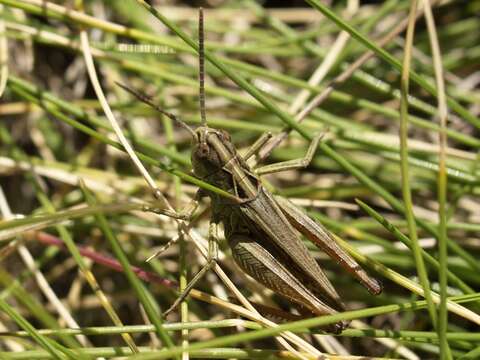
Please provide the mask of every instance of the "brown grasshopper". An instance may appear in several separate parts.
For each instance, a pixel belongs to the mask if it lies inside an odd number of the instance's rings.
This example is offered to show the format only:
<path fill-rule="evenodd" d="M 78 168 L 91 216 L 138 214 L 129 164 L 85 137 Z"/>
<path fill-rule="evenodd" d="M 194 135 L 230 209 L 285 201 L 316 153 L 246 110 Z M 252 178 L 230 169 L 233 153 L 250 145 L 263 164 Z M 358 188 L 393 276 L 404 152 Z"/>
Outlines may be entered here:
<path fill-rule="evenodd" d="M 335 313 L 346 309 L 334 287 L 300 238 L 298 232 L 304 235 L 354 276 L 373 294 L 378 295 L 382 289 L 379 282 L 367 274 L 356 261 L 337 244 L 330 233 L 320 224 L 314 221 L 288 200 L 271 195 L 262 184 L 259 175 L 287 170 L 303 168 L 307 166 L 313 157 L 321 136 L 316 136 L 309 147 L 304 158 L 266 166 L 252 170 L 246 161 L 259 152 L 271 135 L 265 134 L 255 142 L 243 157 L 239 155 L 227 132 L 207 126 L 205 110 L 203 13 L 200 8 L 199 19 L 199 81 L 201 124 L 198 128 L 192 129 L 174 115 L 159 108 L 146 96 L 125 86 L 120 85 L 142 101 L 148 104 L 184 127 L 191 133 L 193 139 L 192 162 L 194 174 L 200 179 L 226 191 L 234 196 L 235 200 L 210 192 L 202 190 L 204 195 L 210 196 L 212 207 L 212 216 L 210 225 L 208 260 L 207 264 L 191 281 L 184 292 L 168 311 L 174 308 L 186 295 L 200 277 L 216 263 L 216 226 L 221 222 L 235 262 L 243 271 L 268 288 L 297 304 L 301 313 L 315 316 Z M 336 332 L 340 332 L 347 326 L 347 322 L 340 322 L 329 328 Z"/>

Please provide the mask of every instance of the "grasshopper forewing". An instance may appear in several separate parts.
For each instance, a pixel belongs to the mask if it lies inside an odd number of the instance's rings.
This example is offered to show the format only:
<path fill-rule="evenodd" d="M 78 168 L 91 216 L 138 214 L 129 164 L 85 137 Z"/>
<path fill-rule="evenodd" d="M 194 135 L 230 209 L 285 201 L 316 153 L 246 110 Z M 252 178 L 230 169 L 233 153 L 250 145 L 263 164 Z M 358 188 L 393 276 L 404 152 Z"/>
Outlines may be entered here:
<path fill-rule="evenodd" d="M 211 192 L 204 192 L 211 198 L 213 224 L 223 223 L 224 232 L 236 263 L 243 271 L 268 288 L 297 304 L 302 314 L 318 315 L 333 314 L 346 308 L 334 287 L 302 241 L 298 232 L 303 234 L 353 275 L 373 294 L 381 293 L 381 287 L 378 281 L 368 275 L 352 257 L 340 248 L 328 231 L 287 200 L 273 197 L 265 188 L 256 173 L 237 152 L 227 132 L 208 127 L 205 115 L 204 90 L 203 14 L 200 8 L 199 27 L 200 106 L 202 124 L 194 130 L 189 128 L 193 138 L 192 161 L 194 174 L 199 178 L 228 192 L 236 197 L 236 201 Z M 273 171 L 257 170 L 262 173 L 305 167 L 314 154 L 317 145 L 320 138 L 316 137 L 309 149 L 305 158 L 298 162 L 290 161 L 281 166 L 268 166 Z M 173 115 L 158 108 L 142 94 L 127 88 L 135 96 L 186 127 L 189 127 Z M 329 328 L 338 333 L 348 325 L 342 321 Z M 248 153 L 250 156 L 257 152 L 265 141 L 259 140 Z M 216 261 L 215 255 L 209 253 L 209 264 Z M 187 289 L 199 278 L 198 273 Z M 212 233 L 209 241 L 216 241 Z M 181 299 L 187 294 L 182 294 Z"/>

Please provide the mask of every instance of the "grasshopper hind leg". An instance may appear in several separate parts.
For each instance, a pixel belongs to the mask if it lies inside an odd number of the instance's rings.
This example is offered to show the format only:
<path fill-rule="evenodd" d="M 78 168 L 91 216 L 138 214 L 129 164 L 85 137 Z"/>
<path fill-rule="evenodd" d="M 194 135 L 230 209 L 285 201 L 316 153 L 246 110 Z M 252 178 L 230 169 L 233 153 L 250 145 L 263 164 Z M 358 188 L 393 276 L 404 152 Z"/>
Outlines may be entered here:
<path fill-rule="evenodd" d="M 317 316 L 334 314 L 343 309 L 343 304 L 337 309 L 330 306 L 316 296 L 314 292 L 306 284 L 287 268 L 288 265 L 281 262 L 268 250 L 258 242 L 255 241 L 246 234 L 238 233 L 234 233 L 227 237 L 232 253 L 234 259 L 238 266 L 249 275 L 268 288 L 290 300 L 305 310 L 299 310 L 303 313 L 307 313 L 311 316 Z M 327 330 L 335 333 L 339 333 L 348 326 L 348 322 L 343 321 L 327 327 Z"/>
<path fill-rule="evenodd" d="M 281 197 L 274 197 L 284 214 L 295 228 L 319 248 L 327 254 L 348 272 L 354 276 L 372 295 L 379 295 L 382 291 L 382 286 L 379 280 L 372 277 L 359 265 L 355 259 L 342 248 L 335 240 L 330 232 L 322 225 L 316 222 L 309 217 L 298 207 L 289 201 Z"/>

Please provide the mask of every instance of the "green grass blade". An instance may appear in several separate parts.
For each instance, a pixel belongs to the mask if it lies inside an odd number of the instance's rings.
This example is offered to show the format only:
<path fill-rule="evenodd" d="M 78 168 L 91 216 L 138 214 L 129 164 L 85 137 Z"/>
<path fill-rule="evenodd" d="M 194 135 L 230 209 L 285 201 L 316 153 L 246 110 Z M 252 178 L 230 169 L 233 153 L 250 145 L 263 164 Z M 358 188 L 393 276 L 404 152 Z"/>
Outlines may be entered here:
<path fill-rule="evenodd" d="M 124 269 L 124 273 L 133 289 L 136 293 L 140 302 L 144 308 L 147 315 L 152 324 L 155 326 L 157 333 L 160 338 L 167 347 L 172 347 L 173 343 L 169 334 L 164 329 L 162 326 L 162 316 L 157 312 L 158 305 L 154 303 L 152 296 L 148 294 L 147 290 L 133 271 L 128 259 L 122 249 L 121 245 L 108 224 L 107 220 L 103 214 L 97 213 L 95 216 L 99 225 L 108 241 L 116 257 L 119 261 Z M 96 201 L 94 197 L 87 188 L 83 184 L 82 189 L 84 194 L 90 206 L 96 206 Z"/>

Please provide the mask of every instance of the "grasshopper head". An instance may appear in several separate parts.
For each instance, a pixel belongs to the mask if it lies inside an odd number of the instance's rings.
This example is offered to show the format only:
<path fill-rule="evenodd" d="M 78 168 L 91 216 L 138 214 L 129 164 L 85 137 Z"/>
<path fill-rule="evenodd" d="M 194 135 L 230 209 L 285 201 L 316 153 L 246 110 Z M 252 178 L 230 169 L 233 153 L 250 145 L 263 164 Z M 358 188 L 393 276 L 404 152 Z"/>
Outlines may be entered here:
<path fill-rule="evenodd" d="M 230 136 L 226 131 L 211 128 L 207 126 L 199 126 L 195 131 L 194 142 L 192 150 L 192 163 L 194 172 L 197 177 L 205 180 L 210 181 L 214 184 L 221 186 L 220 182 L 225 179 L 223 168 L 225 164 L 225 154 L 219 154 L 217 150 L 212 144 L 211 138 L 215 136 L 215 140 L 223 144 L 227 153 L 227 156 L 233 156 L 235 152 L 233 145 L 231 142 Z"/>

